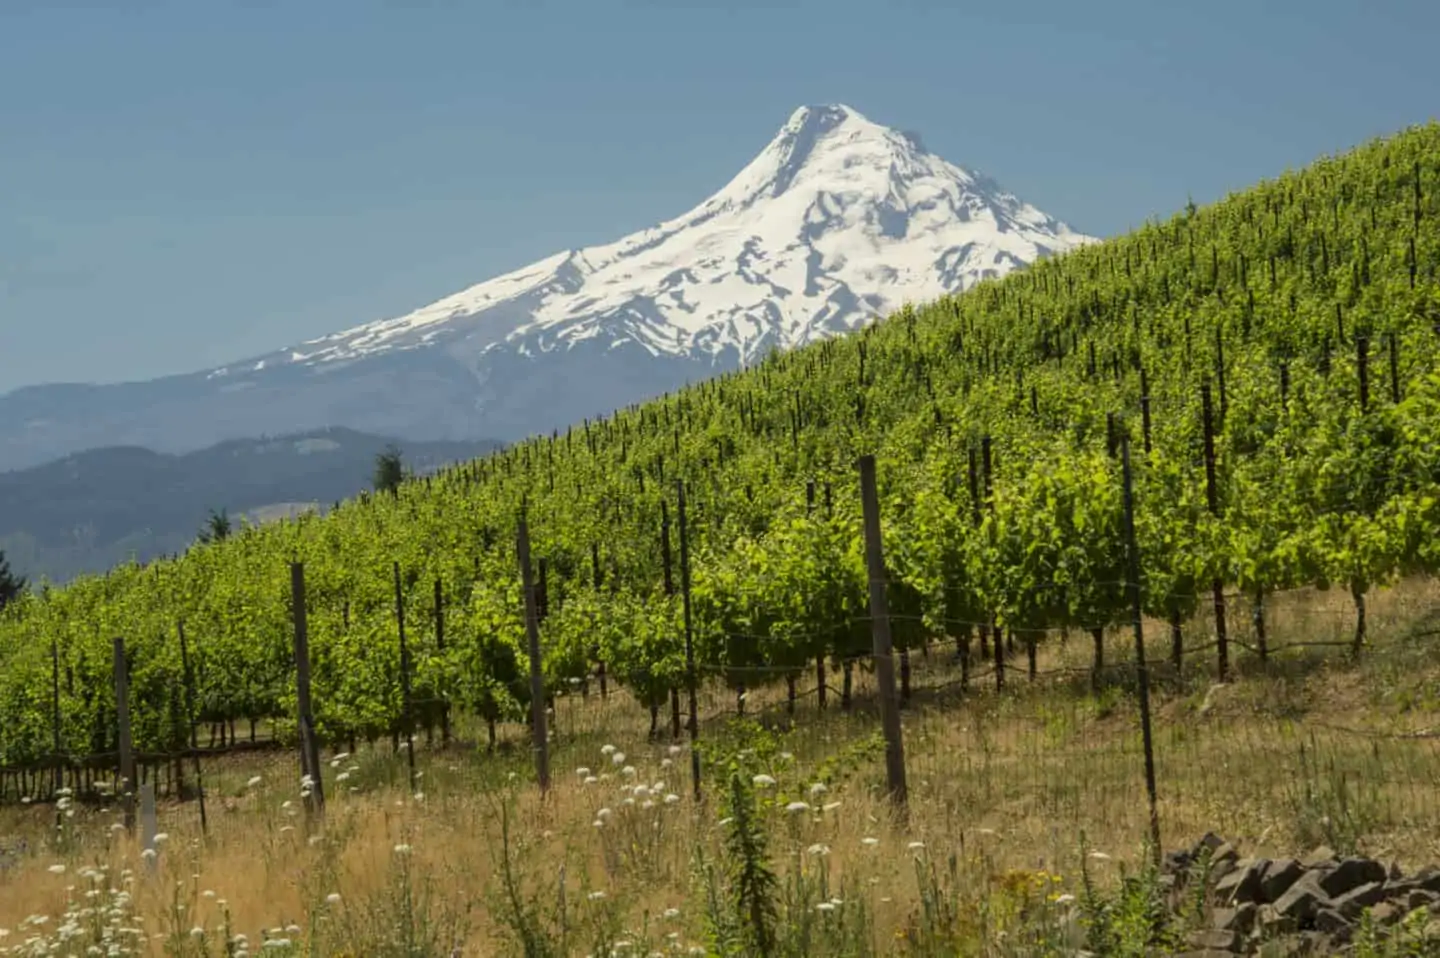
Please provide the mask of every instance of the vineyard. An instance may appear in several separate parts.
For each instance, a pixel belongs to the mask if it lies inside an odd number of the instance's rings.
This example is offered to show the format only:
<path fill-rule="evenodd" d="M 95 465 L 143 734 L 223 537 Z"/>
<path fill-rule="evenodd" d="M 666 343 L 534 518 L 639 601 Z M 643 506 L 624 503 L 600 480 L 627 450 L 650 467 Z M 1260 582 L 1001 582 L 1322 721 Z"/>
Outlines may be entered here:
<path fill-rule="evenodd" d="M 1402 576 L 1434 575 L 1440 559 L 1440 126 L 1431 123 L 1231 196 L 927 306 L 909 307 L 860 333 L 769 357 L 750 368 L 523 443 L 459 468 L 341 504 L 334 512 L 244 531 L 163 562 L 128 567 L 23 597 L 0 616 L 0 767 L 39 768 L 61 756 L 108 756 L 118 751 L 113 642 L 123 636 L 133 742 L 140 751 L 177 752 L 208 722 L 222 743 L 248 739 L 257 725 L 286 740 L 297 732 L 292 563 L 303 563 L 315 732 L 325 743 L 375 742 L 416 726 L 443 734 L 458 712 L 495 724 L 524 719 L 533 697 L 516 529 L 523 515 L 536 565 L 544 693 L 605 694 L 620 685 L 649 713 L 652 730 L 674 723 L 688 683 L 686 633 L 700 680 L 741 693 L 767 685 L 816 688 L 820 707 L 847 708 L 856 670 L 871 668 L 871 620 L 856 458 L 876 457 L 893 638 L 903 695 L 911 652 L 954 657 L 962 685 L 1033 677 L 1041 647 L 1062 633 L 1085 636 L 1097 681 L 1107 668 L 1109 629 L 1132 623 L 1130 585 L 1138 585 L 1145 614 L 1168 624 L 1175 663 L 1202 646 L 1222 679 L 1242 655 L 1266 658 L 1266 602 L 1300 586 L 1342 590 L 1352 605 L 1351 652 L 1365 655 L 1368 595 Z M 1127 564 L 1121 450 L 1132 465 L 1139 580 Z M 1257 625 L 1244 650 L 1226 633 L 1238 603 Z"/>

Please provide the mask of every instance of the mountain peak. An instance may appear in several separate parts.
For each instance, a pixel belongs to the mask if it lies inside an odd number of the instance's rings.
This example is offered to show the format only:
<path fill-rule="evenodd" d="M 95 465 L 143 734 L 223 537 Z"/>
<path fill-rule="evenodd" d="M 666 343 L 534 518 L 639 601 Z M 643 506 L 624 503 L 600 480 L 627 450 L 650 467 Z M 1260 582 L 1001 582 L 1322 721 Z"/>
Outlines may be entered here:
<path fill-rule="evenodd" d="M 510 439 L 603 413 L 752 361 L 775 348 L 790 348 L 862 327 L 909 303 L 927 302 L 1091 241 L 985 178 L 925 150 L 917 136 L 881 125 L 843 103 L 800 106 L 731 182 L 681 215 L 603 245 L 566 250 L 398 316 L 371 322 L 222 368 L 134 387 L 135 406 L 114 410 L 104 388 L 76 394 L 65 414 L 70 434 L 171 450 L 182 444 L 177 436 L 217 438 L 341 425 L 372 433 L 436 438 L 484 435 Z M 27 394 L 12 419 L 21 426 L 25 448 L 56 456 L 75 446 L 55 441 L 59 404 Z"/>
<path fill-rule="evenodd" d="M 800 106 L 796 109 L 759 155 L 712 199 L 718 201 L 745 204 L 760 196 L 778 197 L 802 180 L 812 178 L 801 174 L 813 171 L 818 178 L 833 178 L 844 170 L 862 168 L 884 173 L 899 161 L 904 165 L 905 154 L 917 152 L 915 139 L 873 122 L 854 109 L 842 104 Z"/>
<path fill-rule="evenodd" d="M 844 103 L 800 106 L 753 160 L 720 190 L 685 214 L 612 243 L 561 253 L 438 301 L 403 317 L 370 323 L 269 356 L 248 368 L 216 370 L 211 378 L 279 366 L 348 361 L 388 351 L 441 345 L 467 365 L 498 349 L 529 356 L 586 343 L 637 344 L 654 356 L 667 355 L 718 362 L 745 361 L 774 346 L 789 347 L 863 324 L 908 301 L 929 300 L 1091 240 L 981 177 L 924 150 L 917 135 L 877 124 Z"/>
<path fill-rule="evenodd" d="M 819 125 L 832 128 L 847 121 L 870 122 L 858 111 L 844 104 L 802 105 L 793 112 L 785 125 L 784 130 L 798 130 L 811 125 Z"/>

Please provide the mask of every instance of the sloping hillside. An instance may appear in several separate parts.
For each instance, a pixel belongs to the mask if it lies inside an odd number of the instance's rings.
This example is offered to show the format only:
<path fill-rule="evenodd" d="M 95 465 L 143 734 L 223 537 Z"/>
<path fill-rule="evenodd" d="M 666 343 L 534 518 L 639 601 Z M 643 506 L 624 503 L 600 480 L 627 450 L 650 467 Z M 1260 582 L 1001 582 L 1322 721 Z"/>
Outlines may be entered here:
<path fill-rule="evenodd" d="M 514 714 L 526 695 L 514 533 L 522 501 L 544 571 L 546 675 L 555 685 L 588 673 L 600 663 L 654 708 L 684 679 L 680 601 L 664 594 L 664 535 L 677 555 L 675 479 L 685 479 L 697 656 L 704 673 L 752 683 L 850 659 L 868 646 L 855 457 L 878 456 L 897 646 L 944 635 L 973 658 L 973 627 L 995 623 L 1034 640 L 1059 627 L 1093 632 L 1100 655 L 1107 626 L 1128 620 L 1118 453 L 1126 436 L 1134 459 L 1144 605 L 1181 626 L 1218 585 L 1240 588 L 1260 605 L 1271 590 L 1332 582 L 1353 593 L 1361 644 L 1367 591 L 1401 572 L 1433 572 L 1440 559 L 1440 229 L 1440 127 L 1432 123 L 1242 193 L 893 318 L 861 334 L 770 357 L 758 366 L 514 448 L 386 497 L 348 502 L 330 516 L 280 524 L 148 569 L 126 569 L 17 606 L 0 628 L 0 761 L 33 759 L 51 748 L 35 690 L 46 687 L 51 636 L 76 675 L 64 733 L 76 753 L 109 741 L 108 713 L 80 703 L 105 701 L 112 634 L 132 638 L 138 737 L 160 738 L 166 690 L 181 673 L 174 624 L 183 618 L 198 650 L 201 692 L 212 715 L 292 715 L 287 561 L 306 562 L 317 716 L 323 735 L 375 734 L 396 723 L 399 710 L 392 562 L 400 563 L 419 695 L 490 716 Z M 443 650 L 430 624 L 436 580 L 447 609 Z"/>

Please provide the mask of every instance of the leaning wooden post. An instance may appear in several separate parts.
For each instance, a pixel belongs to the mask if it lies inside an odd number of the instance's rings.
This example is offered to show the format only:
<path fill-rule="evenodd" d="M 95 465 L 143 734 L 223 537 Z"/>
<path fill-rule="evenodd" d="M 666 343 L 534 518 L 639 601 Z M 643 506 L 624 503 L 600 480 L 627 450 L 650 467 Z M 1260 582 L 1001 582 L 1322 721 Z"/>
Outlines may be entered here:
<path fill-rule="evenodd" d="M 817 709 L 821 711 L 825 710 L 827 706 L 826 669 L 826 656 L 823 650 L 816 653 L 815 662 L 815 671 L 817 683 Z M 816 483 L 814 479 L 809 479 L 806 485 L 806 519 L 812 519 L 816 500 Z"/>
<path fill-rule="evenodd" d="M 135 826 L 135 801 L 136 773 L 131 732 L 128 696 L 128 674 L 123 637 L 116 637 L 113 641 L 114 662 L 113 669 L 117 714 L 117 742 L 119 757 L 119 779 L 117 786 L 122 803 L 124 825 L 128 833 L 133 834 Z"/>
<path fill-rule="evenodd" d="M 1369 378 L 1368 374 L 1369 344 L 1368 337 L 1362 335 L 1356 337 L 1357 367 L 1359 394 L 1359 406 L 1362 413 L 1367 411 L 1369 400 Z"/>
<path fill-rule="evenodd" d="M 670 538 L 670 523 L 666 501 L 661 498 L 661 544 L 663 588 L 667 600 L 672 600 L 675 592 L 672 570 L 672 556 Z M 672 740 L 678 740 L 681 732 L 680 706 L 678 689 L 672 686 L 670 692 Z"/>
<path fill-rule="evenodd" d="M 324 804 L 323 785 L 312 711 L 310 681 L 310 665 L 308 651 L 308 627 L 303 562 L 291 562 L 291 576 L 294 634 L 294 648 L 297 682 L 297 706 L 300 740 L 302 772 L 308 785 L 303 792 L 308 815 L 323 814 Z"/>
<path fill-rule="evenodd" d="M 517 537 L 517 549 L 522 578 L 524 610 L 530 662 L 532 737 L 536 755 L 537 778 L 542 795 L 548 792 L 550 781 L 547 722 L 545 710 L 544 687 L 535 588 L 530 558 L 530 545 L 526 520 L 522 517 L 519 522 Z"/>
<path fill-rule="evenodd" d="M 908 795 L 899 709 L 896 694 L 893 649 L 886 591 L 886 577 L 882 546 L 875 460 L 872 454 L 860 457 L 859 464 L 874 654 L 883 732 L 886 744 L 887 782 L 891 800 L 903 815 L 907 807 Z"/>
<path fill-rule="evenodd" d="M 437 654 L 443 658 L 445 652 L 444 611 L 444 599 L 443 588 L 441 579 L 437 577 L 434 584 L 434 608 Z M 440 711 L 441 735 L 442 746 L 449 746 L 451 738 L 450 715 L 450 705 L 448 699 L 441 704 Z M 446 698 L 446 693 L 442 692 L 442 698 Z"/>
<path fill-rule="evenodd" d="M 1201 385 L 1202 411 L 1203 448 L 1206 477 L 1207 506 L 1212 515 L 1218 518 L 1220 514 L 1212 403 L 1210 386 L 1206 383 Z M 1217 679 L 1221 682 L 1227 681 L 1229 670 L 1228 635 L 1223 580 L 1217 575 L 1212 582 L 1212 594 L 1217 642 Z"/>
<path fill-rule="evenodd" d="M 1149 691 L 1149 675 L 1143 638 L 1139 551 L 1136 539 L 1134 516 L 1133 483 L 1129 450 L 1128 430 L 1120 437 L 1122 461 L 1126 543 L 1127 549 L 1127 589 L 1129 593 L 1133 623 L 1146 787 L 1149 806 L 1149 830 L 1155 867 L 1159 868 L 1161 852 L 1156 779 Z"/>
<path fill-rule="evenodd" d="M 602 702 L 608 698 L 608 688 L 606 663 L 598 643 L 593 647 L 596 660 L 596 673 L 599 683 Z M 591 542 L 592 583 L 597 596 L 602 584 L 602 578 L 598 542 Z"/>
<path fill-rule="evenodd" d="M 698 730 L 697 677 L 694 654 L 688 528 L 684 481 L 677 479 L 677 506 L 679 527 L 681 584 L 688 695 L 688 717 L 693 795 L 696 801 L 700 801 L 702 796 L 700 755 L 697 746 Z"/>
<path fill-rule="evenodd" d="M 61 713 L 59 682 L 58 651 L 57 640 L 52 637 L 51 646 L 52 674 L 51 704 L 52 708 L 52 792 L 57 796 L 63 786 Z M 60 813 L 57 807 L 57 827 L 60 823 Z"/>
<path fill-rule="evenodd" d="M 1006 671 L 1006 660 L 1001 637 L 1001 633 L 995 612 L 992 608 L 988 615 L 991 637 L 996 689 L 997 693 L 1003 691 Z M 993 458 L 991 437 L 987 434 L 983 436 L 981 446 L 983 494 L 987 509 L 993 517 L 995 509 L 993 493 Z"/>
<path fill-rule="evenodd" d="M 399 561 L 394 561 L 393 572 L 399 644 L 402 699 L 402 716 L 401 720 L 405 736 L 410 792 L 414 794 L 417 781 L 414 754 L 413 729 L 413 714 L 411 690 L 411 664 L 405 628 L 404 602 Z"/>
<path fill-rule="evenodd" d="M 183 621 L 178 621 L 177 626 L 185 685 L 187 722 L 189 726 L 189 746 L 193 762 L 202 834 L 208 834 L 208 824 L 200 756 L 198 751 L 195 724 L 194 674 L 191 664 Z"/>

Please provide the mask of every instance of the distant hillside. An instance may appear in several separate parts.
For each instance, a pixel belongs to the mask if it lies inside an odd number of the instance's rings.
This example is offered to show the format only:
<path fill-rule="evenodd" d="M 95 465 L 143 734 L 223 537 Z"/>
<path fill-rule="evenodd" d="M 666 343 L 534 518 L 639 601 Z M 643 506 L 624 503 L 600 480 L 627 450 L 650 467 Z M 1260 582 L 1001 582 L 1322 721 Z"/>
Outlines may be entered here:
<path fill-rule="evenodd" d="M 157 555 L 180 551 L 192 542 L 211 509 L 226 508 L 238 523 L 242 514 L 259 523 L 314 505 L 322 510 L 369 487 L 375 455 L 393 441 L 400 448 L 407 466 L 420 474 L 497 449 L 496 441 L 440 441 L 405 443 L 345 429 L 330 429 L 272 438 L 228 441 L 196 452 L 173 456 L 135 447 L 108 447 L 80 453 L 37 467 L 0 474 L 0 545 L 17 571 L 35 580 L 45 576 L 59 583 L 83 572 L 102 571 L 134 556 L 143 562 Z"/>

